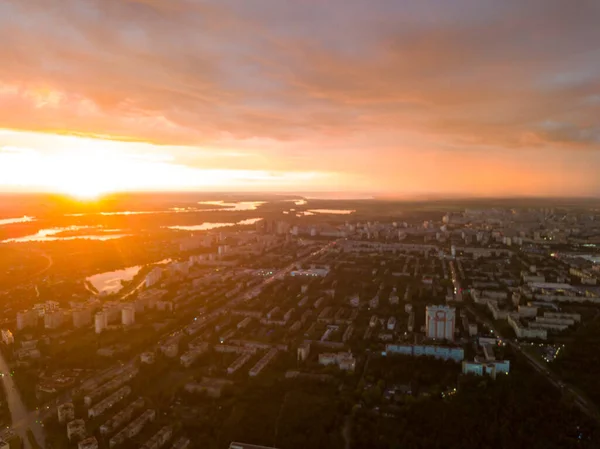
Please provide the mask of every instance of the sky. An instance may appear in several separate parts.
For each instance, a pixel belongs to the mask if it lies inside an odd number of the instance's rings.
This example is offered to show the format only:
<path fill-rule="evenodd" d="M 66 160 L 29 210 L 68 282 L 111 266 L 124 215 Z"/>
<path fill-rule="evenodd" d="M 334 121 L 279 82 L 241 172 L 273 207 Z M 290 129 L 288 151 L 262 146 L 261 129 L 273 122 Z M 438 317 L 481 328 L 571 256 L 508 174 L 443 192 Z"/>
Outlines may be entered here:
<path fill-rule="evenodd" d="M 600 2 L 593 0 L 414 0 L 5 0 L 0 3 L 0 169 L 0 191 L 54 191 L 86 196 L 111 191 L 146 190 L 332 191 L 367 192 L 404 197 L 413 195 L 508 196 L 600 196 Z"/>

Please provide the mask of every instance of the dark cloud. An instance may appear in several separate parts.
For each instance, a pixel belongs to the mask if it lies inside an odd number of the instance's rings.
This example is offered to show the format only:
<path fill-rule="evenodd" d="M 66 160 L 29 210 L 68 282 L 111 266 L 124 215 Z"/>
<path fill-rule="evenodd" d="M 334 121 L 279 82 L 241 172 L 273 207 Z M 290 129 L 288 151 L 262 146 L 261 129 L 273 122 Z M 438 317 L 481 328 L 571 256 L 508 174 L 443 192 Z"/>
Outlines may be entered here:
<path fill-rule="evenodd" d="M 518 142 L 537 123 L 549 120 L 564 121 L 580 127 L 598 111 L 598 105 L 584 100 L 598 94 L 598 86 L 590 82 L 600 74 L 600 55 L 596 42 L 600 41 L 598 2 L 535 1 L 531 2 L 351 2 L 208 2 L 189 0 L 72 0 L 31 2 L 10 1 L 2 7 L 0 37 L 9 44 L 1 48 L 0 82 L 23 90 L 49 89 L 60 92 L 66 105 L 48 113 L 25 96 L 12 118 L 2 118 L 11 127 L 52 129 L 63 126 L 103 134 L 117 134 L 153 140 L 197 143 L 213 140 L 224 132 L 244 139 L 252 136 L 287 140 L 300 137 L 403 127 L 453 136 L 465 143 L 465 131 L 492 143 Z M 68 109 L 79 101 L 89 102 L 93 110 L 70 115 Z M 168 130 L 156 129 L 156 121 L 168 124 Z"/>

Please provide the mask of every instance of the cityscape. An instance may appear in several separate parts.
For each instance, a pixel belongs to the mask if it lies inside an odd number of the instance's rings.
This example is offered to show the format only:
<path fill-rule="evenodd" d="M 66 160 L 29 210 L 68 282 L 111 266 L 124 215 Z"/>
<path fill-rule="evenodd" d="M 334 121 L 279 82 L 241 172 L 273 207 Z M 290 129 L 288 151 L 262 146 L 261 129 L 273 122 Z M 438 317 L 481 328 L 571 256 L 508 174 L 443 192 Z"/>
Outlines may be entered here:
<path fill-rule="evenodd" d="M 600 227 L 600 0 L 316 0 L 0 0 L 0 449 L 600 449 Z"/>
<path fill-rule="evenodd" d="M 152 214 L 120 213 L 112 207 L 92 217 L 117 217 L 122 236 L 102 241 L 73 231 L 88 215 L 65 210 L 51 241 L 46 241 L 45 217 L 5 220 L 0 231 L 7 237 L 1 247 L 8 263 L 2 263 L 2 360 L 4 441 L 26 447 L 122 448 L 253 447 L 392 447 L 399 442 L 415 448 L 429 439 L 428 429 L 410 428 L 421 413 L 448 420 L 448 413 L 478 413 L 458 431 L 441 426 L 436 442 L 457 431 L 463 436 L 489 421 L 485 413 L 502 413 L 489 438 L 499 439 L 504 424 L 520 428 L 523 419 L 546 430 L 534 438 L 546 445 L 557 439 L 564 446 L 594 447 L 597 436 L 599 391 L 591 349 L 598 339 L 600 302 L 600 209 L 580 200 L 556 206 L 504 205 L 517 200 L 502 200 L 486 208 L 481 200 L 461 207 L 460 202 L 414 203 L 277 197 L 229 199 L 208 211 L 177 212 L 183 201 L 174 193 L 171 214 L 189 222 L 191 214 L 203 225 L 176 225 L 141 231 L 127 229 L 129 217 L 141 216 L 150 224 L 158 219 Z M 122 258 L 124 250 L 133 245 L 136 251 Z M 140 203 L 153 195 L 140 194 Z"/>

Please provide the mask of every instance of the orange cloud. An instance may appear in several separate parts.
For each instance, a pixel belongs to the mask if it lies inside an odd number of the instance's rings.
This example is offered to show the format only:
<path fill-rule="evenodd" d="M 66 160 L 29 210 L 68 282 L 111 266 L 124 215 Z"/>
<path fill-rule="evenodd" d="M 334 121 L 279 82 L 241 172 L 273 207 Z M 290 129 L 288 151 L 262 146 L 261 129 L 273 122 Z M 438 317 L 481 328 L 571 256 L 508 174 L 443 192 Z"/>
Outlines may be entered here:
<path fill-rule="evenodd" d="M 130 154 L 145 151 L 136 146 L 140 142 L 163 146 L 172 159 L 167 163 L 194 169 L 237 170 L 247 169 L 263 172 L 336 174 L 314 181 L 318 186 L 396 192 L 411 191 L 500 194 L 552 193 L 597 194 L 600 190 L 593 168 L 599 164 L 600 69 L 595 42 L 600 41 L 599 10 L 588 2 L 574 7 L 559 0 L 524 2 L 513 0 L 474 7 L 468 0 L 429 2 L 345 1 L 307 2 L 155 0 L 24 1 L 8 0 L 0 8 L 0 61 L 0 128 L 93 137 L 129 143 Z M 38 133 L 20 143 L 50 157 L 50 145 L 38 145 Z M 0 146 L 12 143 L 0 134 Z M 277 188 L 277 175 L 268 188 Z M 246 155 L 233 158 L 219 154 Z"/>

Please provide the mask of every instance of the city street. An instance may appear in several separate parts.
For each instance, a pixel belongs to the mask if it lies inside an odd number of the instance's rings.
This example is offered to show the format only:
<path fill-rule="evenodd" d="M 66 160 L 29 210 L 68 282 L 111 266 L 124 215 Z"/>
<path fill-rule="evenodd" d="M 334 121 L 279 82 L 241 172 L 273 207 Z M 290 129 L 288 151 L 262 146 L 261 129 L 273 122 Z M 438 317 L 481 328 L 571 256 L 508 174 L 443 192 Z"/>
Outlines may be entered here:
<path fill-rule="evenodd" d="M 567 392 L 574 397 L 575 404 L 587 415 L 600 423 L 600 414 L 595 406 L 591 401 L 575 390 L 570 386 L 566 384 L 542 362 L 522 349 L 518 342 L 506 338 L 498 331 L 490 320 L 479 315 L 472 307 L 468 306 L 466 307 L 479 323 L 491 329 L 498 338 L 508 344 L 516 352 L 523 356 L 533 368 L 541 374 L 554 386 L 563 392 Z"/>
<path fill-rule="evenodd" d="M 20 394 L 10 373 L 10 369 L 0 351 L 0 368 L 1 376 L 6 394 L 9 408 L 12 420 L 12 428 L 16 434 L 20 436 L 24 443 L 24 448 L 30 448 L 32 447 L 27 436 L 27 430 L 30 429 L 35 437 L 37 442 L 41 447 L 45 447 L 45 435 L 41 424 L 37 422 L 39 419 L 36 412 L 29 412 L 21 399 Z"/>

